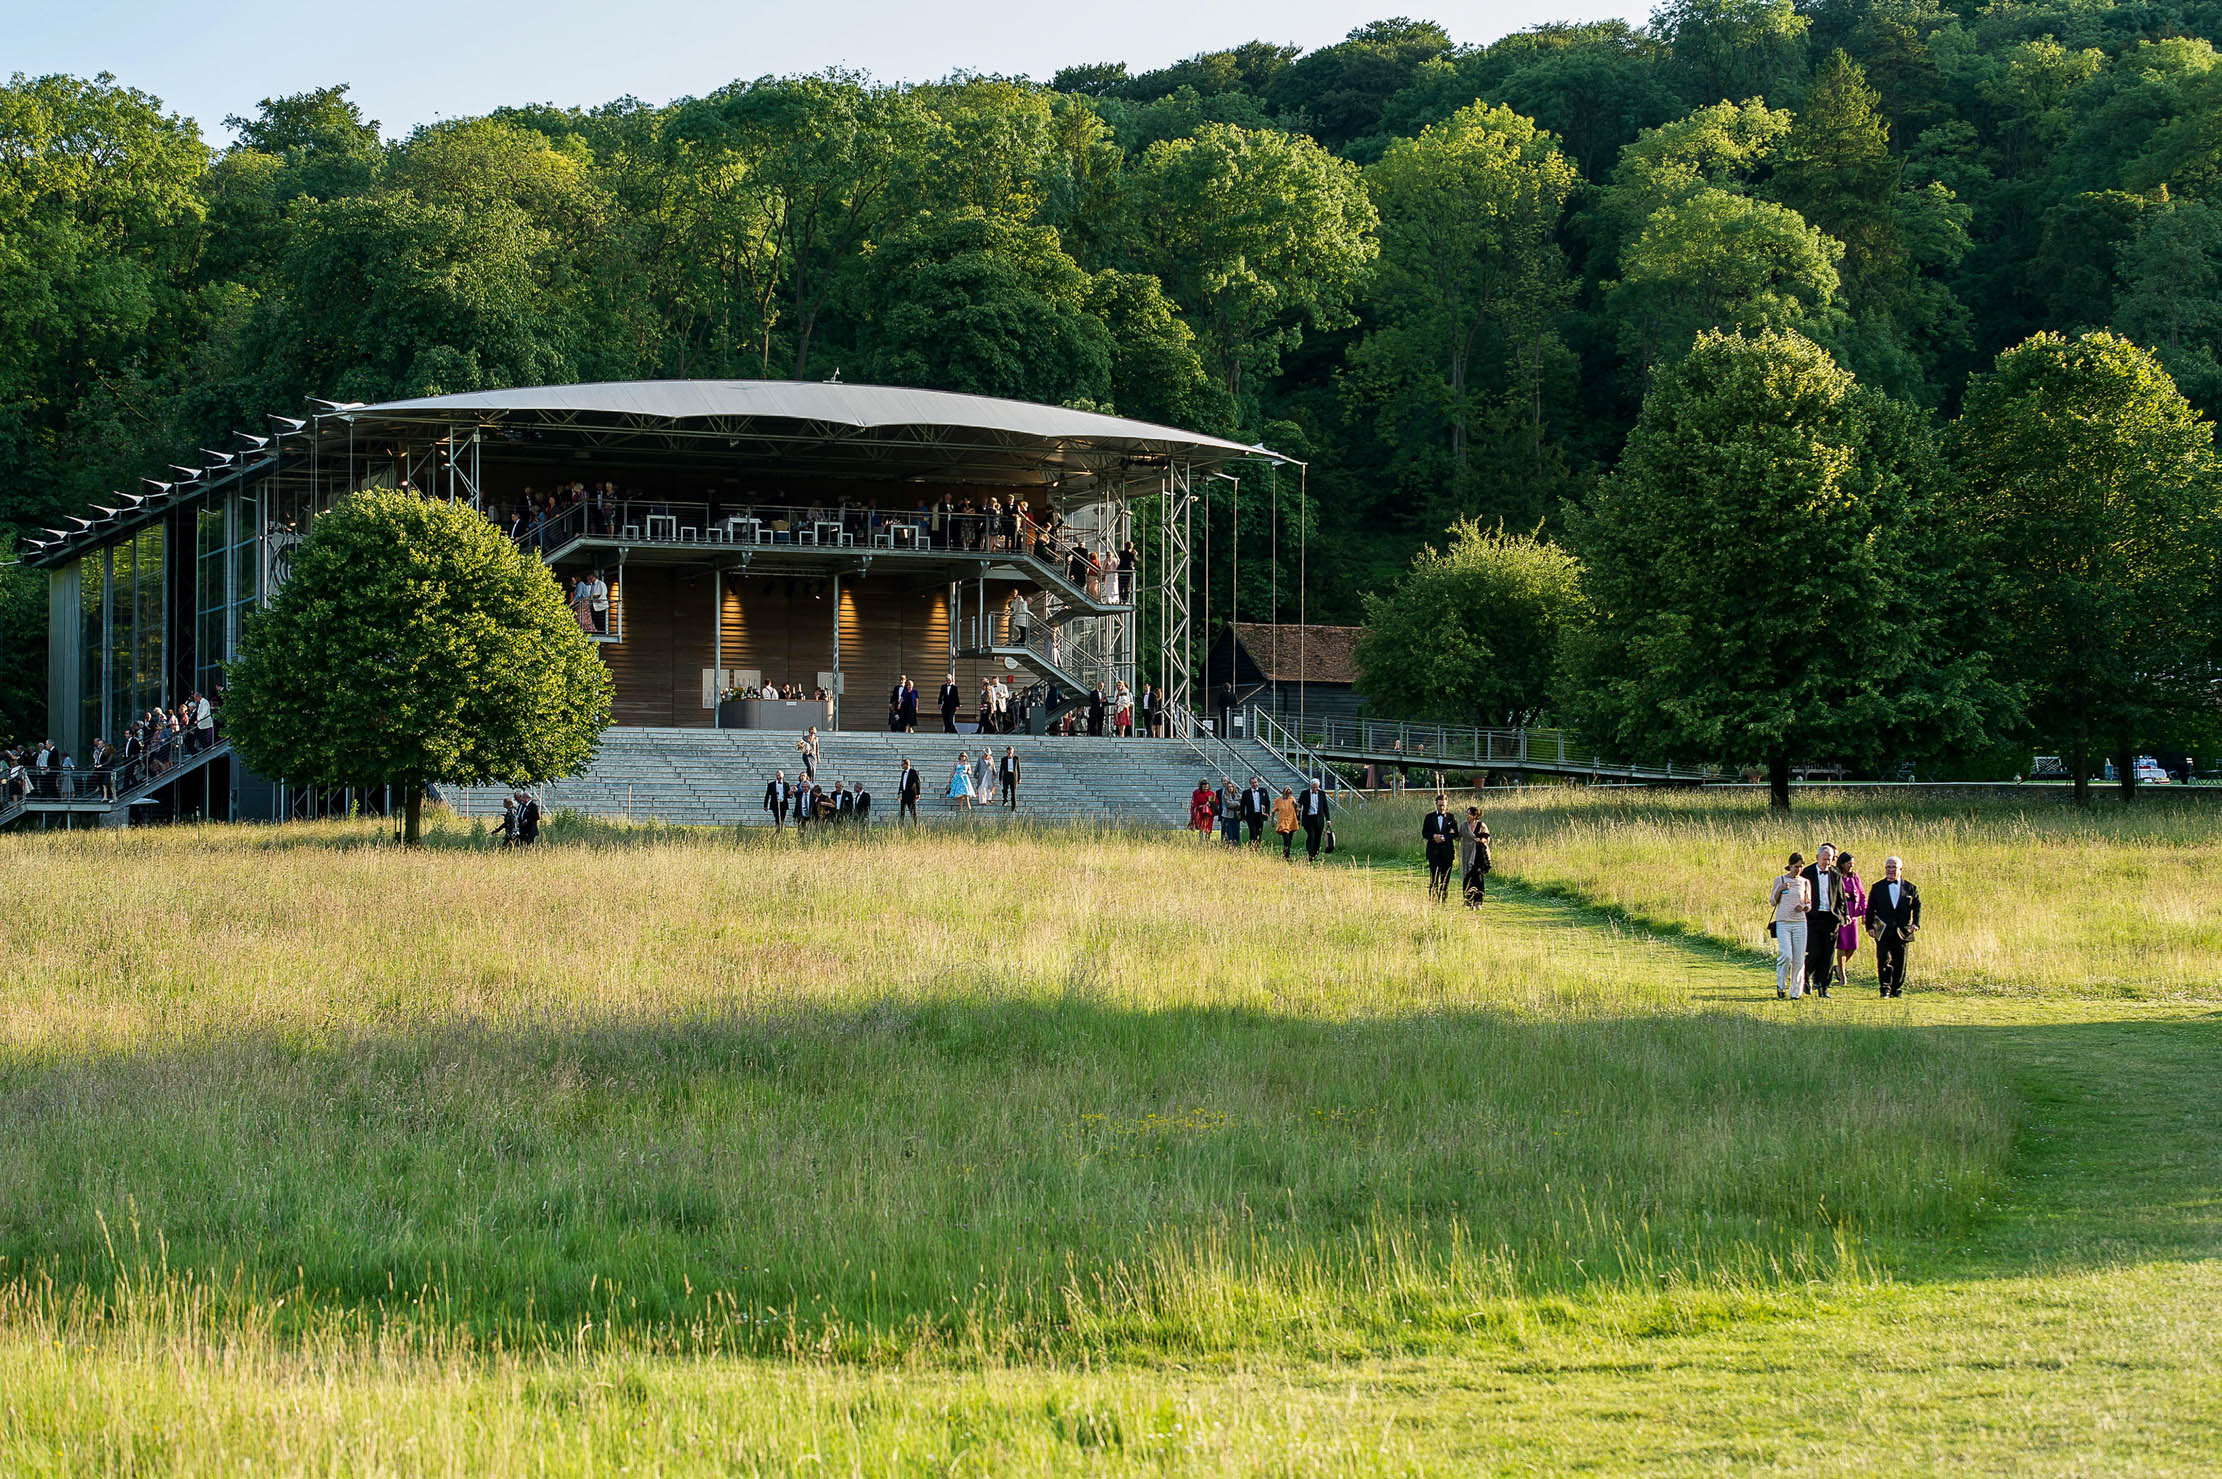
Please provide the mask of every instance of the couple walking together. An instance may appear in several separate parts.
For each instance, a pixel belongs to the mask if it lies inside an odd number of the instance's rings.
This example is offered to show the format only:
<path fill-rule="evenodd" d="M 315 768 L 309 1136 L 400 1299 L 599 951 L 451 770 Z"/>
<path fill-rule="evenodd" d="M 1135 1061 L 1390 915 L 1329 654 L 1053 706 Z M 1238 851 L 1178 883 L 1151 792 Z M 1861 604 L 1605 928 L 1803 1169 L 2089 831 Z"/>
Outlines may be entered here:
<path fill-rule="evenodd" d="M 975 804 L 993 805 L 1000 793 L 1009 809 L 1015 811 L 1017 806 L 1017 790 L 1021 775 L 1021 766 L 1014 747 L 1006 746 L 1000 761 L 992 754 L 992 747 L 983 747 L 975 761 L 965 752 L 959 753 L 949 784 L 947 798 L 960 802 L 967 811 Z"/>
<path fill-rule="evenodd" d="M 1784 872 L 1770 885 L 1771 932 L 1777 943 L 1777 998 L 1800 999 L 1811 985 L 1814 995 L 1829 998 L 1831 984 L 1843 984 L 1862 929 L 1875 938 L 1879 989 L 1883 997 L 1902 996 L 1907 947 L 1920 925 L 1920 898 L 1913 884 L 1902 876 L 1902 860 L 1894 855 L 1884 860 L 1884 877 L 1870 892 L 1857 874 L 1853 857 L 1824 842 L 1811 865 L 1805 865 L 1802 853 L 1791 853 Z"/>
<path fill-rule="evenodd" d="M 1421 830 L 1430 875 L 1429 892 L 1433 901 L 1447 903 L 1451 875 L 1454 864 L 1461 870 L 1463 903 L 1470 908 L 1480 907 L 1485 898 L 1486 876 L 1492 866 L 1489 826 L 1481 818 L 1478 806 L 1469 806 L 1464 820 L 1450 815 L 1448 797 L 1438 793 L 1434 810 L 1423 818 Z"/>

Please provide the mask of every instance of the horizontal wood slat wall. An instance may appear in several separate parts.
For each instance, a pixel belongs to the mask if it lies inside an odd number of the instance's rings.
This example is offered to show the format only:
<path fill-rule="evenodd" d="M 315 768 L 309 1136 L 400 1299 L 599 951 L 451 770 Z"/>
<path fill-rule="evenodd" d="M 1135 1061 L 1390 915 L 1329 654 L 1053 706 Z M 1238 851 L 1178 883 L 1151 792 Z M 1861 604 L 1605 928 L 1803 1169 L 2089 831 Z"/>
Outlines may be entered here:
<path fill-rule="evenodd" d="M 709 727 L 712 715 L 701 706 L 701 670 L 713 666 L 713 638 L 711 630 L 711 574 L 705 570 L 667 569 L 641 566 L 623 572 L 621 593 L 613 592 L 613 605 L 622 600 L 622 640 L 599 647 L 616 683 L 612 722 L 622 725 Z"/>

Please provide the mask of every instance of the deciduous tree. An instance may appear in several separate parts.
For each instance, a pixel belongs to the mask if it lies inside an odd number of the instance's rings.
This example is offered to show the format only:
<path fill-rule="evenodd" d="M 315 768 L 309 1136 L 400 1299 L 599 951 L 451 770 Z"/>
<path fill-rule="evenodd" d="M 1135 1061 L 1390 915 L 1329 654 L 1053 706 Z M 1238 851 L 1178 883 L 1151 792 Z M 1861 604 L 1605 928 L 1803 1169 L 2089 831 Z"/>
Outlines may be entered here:
<path fill-rule="evenodd" d="M 418 840 L 424 789 L 429 783 L 542 783 L 585 768 L 611 712 L 612 680 L 547 572 L 468 506 L 430 500 L 410 492 L 375 491 L 351 496 L 312 522 L 286 583 L 244 627 L 239 658 L 227 672 L 225 730 L 255 770 L 306 785 L 399 786 L 406 804 L 406 842 Z"/>
<path fill-rule="evenodd" d="M 2081 803 L 2096 753 L 2115 752 L 2125 795 L 2133 795 L 2136 746 L 2170 737 L 2175 726 L 2210 724 L 2218 678 L 2217 561 L 2222 555 L 2222 477 L 2213 446 L 2213 425 L 2189 405 L 2151 353 L 2109 332 L 2074 338 L 2042 333 L 2000 354 L 1994 372 L 1975 378 L 1951 437 L 1956 516 L 1974 532 L 1991 605 L 2007 639 L 2000 648 L 2008 671 L 2027 687 L 2030 722 L 2038 734 L 2066 745 Z"/>
<path fill-rule="evenodd" d="M 1572 702 L 1584 728 L 1625 754 L 1765 764 L 1773 805 L 1787 809 L 1792 760 L 1877 761 L 1976 741 L 1994 700 L 1981 654 L 1958 650 L 1948 636 L 1944 586 L 1954 549 L 1933 505 L 1938 476 L 1930 439 L 1918 413 L 1862 387 L 1819 346 L 1792 332 L 1704 333 L 1681 363 L 1660 373 L 1620 463 L 1573 525 L 1593 620 L 1569 642 Z"/>
<path fill-rule="evenodd" d="M 1581 568 L 1570 554 L 1546 540 L 1464 521 L 1452 527 L 1449 549 L 1424 548 L 1388 593 L 1367 598 L 1365 631 L 1356 648 L 1360 690 L 1371 707 L 1387 717 L 1482 726 L 1532 724 L 1547 708 L 1563 635 L 1581 616 Z"/>

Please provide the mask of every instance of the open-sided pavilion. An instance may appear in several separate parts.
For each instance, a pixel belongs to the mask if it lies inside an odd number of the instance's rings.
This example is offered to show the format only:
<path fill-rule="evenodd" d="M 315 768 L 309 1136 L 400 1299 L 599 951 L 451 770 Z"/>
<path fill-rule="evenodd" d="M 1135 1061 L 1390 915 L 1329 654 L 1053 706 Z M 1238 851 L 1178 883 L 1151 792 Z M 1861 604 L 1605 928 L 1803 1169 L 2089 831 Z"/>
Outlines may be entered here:
<path fill-rule="evenodd" d="M 311 518 L 350 491 L 401 486 L 480 507 L 567 580 L 598 574 L 610 595 L 594 636 L 614 676 L 618 725 L 681 727 L 780 721 L 720 703 L 721 694 L 773 684 L 830 693 L 822 722 L 837 728 L 884 728 L 887 694 L 902 673 L 919 683 L 928 712 L 945 673 L 970 697 L 988 674 L 1033 690 L 1043 714 L 1149 672 L 1178 723 L 1186 723 L 1193 658 L 1189 547 L 1195 480 L 1248 459 L 1287 461 L 1264 447 L 1087 411 L 926 390 L 832 383 L 685 380 L 551 386 L 318 408 L 212 450 L 30 546 L 28 560 L 50 573 L 50 711 L 61 748 L 77 756 L 148 709 L 217 688 L 246 614 L 281 585 Z M 248 797 L 241 814 L 283 814 L 284 794 L 232 769 L 230 786 L 204 775 L 194 808 L 232 815 L 218 793 Z M 233 764 L 222 754 L 197 757 L 191 769 Z M 1153 652 L 1140 653 L 1145 611 Z"/>

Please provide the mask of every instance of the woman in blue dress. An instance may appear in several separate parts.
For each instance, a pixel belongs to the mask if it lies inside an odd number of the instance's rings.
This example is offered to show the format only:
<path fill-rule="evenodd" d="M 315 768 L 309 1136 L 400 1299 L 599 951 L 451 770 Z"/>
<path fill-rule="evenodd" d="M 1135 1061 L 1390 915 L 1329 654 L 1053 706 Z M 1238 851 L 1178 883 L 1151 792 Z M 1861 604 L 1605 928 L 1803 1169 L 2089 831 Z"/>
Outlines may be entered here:
<path fill-rule="evenodd" d="M 974 800 L 967 753 L 959 752 L 947 793 L 949 799 L 960 801 L 965 810 L 969 811 Z"/>

